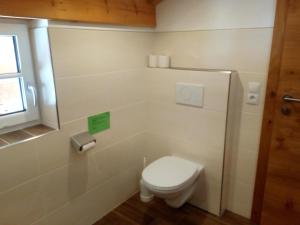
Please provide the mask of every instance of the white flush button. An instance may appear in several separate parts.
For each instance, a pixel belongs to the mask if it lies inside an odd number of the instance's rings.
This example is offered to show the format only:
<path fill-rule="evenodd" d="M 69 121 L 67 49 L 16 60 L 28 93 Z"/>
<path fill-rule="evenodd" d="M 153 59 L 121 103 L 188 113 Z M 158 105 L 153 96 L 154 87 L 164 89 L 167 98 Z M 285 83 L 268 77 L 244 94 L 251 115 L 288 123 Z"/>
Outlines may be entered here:
<path fill-rule="evenodd" d="M 176 83 L 176 103 L 179 104 L 189 105 L 190 106 L 203 107 L 204 87 L 203 85 L 199 84 L 180 83 Z"/>

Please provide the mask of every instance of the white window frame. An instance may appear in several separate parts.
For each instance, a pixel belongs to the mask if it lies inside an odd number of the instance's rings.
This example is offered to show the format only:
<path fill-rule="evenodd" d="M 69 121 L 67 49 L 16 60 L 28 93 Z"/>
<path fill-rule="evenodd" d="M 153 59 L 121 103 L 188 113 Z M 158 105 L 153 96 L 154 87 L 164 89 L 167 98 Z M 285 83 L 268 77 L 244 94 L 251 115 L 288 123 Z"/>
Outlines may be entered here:
<path fill-rule="evenodd" d="M 0 129 L 19 125 L 35 121 L 39 121 L 39 111 L 37 98 L 36 85 L 33 66 L 31 50 L 29 36 L 28 28 L 26 24 L 5 23 L 0 21 L 0 35 L 12 36 L 16 37 L 17 52 L 18 56 L 17 58 L 19 66 L 20 72 L 13 74 L 0 74 L 0 79 L 10 78 L 14 78 L 16 77 L 21 78 L 21 82 L 24 106 L 25 110 L 24 112 L 19 112 L 11 114 L 0 116 Z"/>

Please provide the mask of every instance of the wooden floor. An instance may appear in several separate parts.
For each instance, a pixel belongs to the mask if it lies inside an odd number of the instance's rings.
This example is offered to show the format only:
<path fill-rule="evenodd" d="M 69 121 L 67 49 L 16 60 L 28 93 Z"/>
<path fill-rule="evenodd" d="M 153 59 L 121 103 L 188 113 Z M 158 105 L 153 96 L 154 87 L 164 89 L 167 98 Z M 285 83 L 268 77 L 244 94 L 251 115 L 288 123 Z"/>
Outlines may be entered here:
<path fill-rule="evenodd" d="M 136 195 L 121 205 L 113 211 L 93 225 L 249 225 L 251 224 L 248 220 L 227 211 L 224 216 L 221 218 L 214 216 L 203 211 L 188 204 L 179 209 L 174 209 L 167 206 L 162 200 L 158 199 L 153 200 L 151 203 L 146 204 L 141 202 L 138 195 Z"/>

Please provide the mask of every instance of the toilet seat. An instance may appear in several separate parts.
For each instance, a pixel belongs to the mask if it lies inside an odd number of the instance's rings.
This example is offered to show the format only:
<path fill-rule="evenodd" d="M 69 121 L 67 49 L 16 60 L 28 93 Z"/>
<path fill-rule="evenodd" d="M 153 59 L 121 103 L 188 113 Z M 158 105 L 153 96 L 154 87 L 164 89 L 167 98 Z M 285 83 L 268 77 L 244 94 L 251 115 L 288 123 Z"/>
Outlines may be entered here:
<path fill-rule="evenodd" d="M 164 192 L 169 191 L 174 191 L 182 189 L 187 185 L 189 185 L 194 182 L 198 175 L 199 170 L 198 165 L 192 162 L 173 156 L 165 156 L 153 162 L 144 169 L 142 176 L 143 181 L 147 187 L 153 190 L 162 191 Z"/>

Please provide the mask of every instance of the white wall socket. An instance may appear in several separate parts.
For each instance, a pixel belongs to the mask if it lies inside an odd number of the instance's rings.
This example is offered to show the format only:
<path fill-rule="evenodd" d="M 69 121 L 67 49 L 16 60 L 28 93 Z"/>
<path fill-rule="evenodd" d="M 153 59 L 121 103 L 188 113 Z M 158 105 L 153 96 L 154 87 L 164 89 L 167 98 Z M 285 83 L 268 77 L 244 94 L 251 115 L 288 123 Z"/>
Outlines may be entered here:
<path fill-rule="evenodd" d="M 246 100 L 247 104 L 255 105 L 258 105 L 259 103 L 260 94 L 261 84 L 258 82 L 249 82 L 248 85 L 247 102 Z"/>

